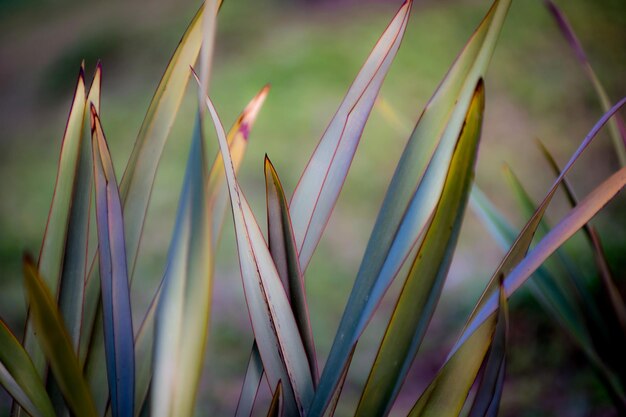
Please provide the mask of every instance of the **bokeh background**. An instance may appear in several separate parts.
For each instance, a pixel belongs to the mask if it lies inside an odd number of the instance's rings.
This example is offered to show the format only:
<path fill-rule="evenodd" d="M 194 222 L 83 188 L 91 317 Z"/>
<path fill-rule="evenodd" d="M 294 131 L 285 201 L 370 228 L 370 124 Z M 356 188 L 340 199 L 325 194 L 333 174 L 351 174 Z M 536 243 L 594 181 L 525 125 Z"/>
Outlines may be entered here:
<path fill-rule="evenodd" d="M 103 63 L 102 119 L 117 171 L 121 175 L 152 94 L 176 45 L 199 4 L 197 0 L 80 1 L 0 0 L 0 314 L 19 335 L 26 312 L 21 277 L 21 252 L 39 250 L 54 183 L 58 153 L 78 69 L 83 58 L 90 75 L 98 59 Z M 211 93 L 226 125 L 231 123 L 252 96 L 268 81 L 273 87 L 254 129 L 240 179 L 259 219 L 264 219 L 263 155 L 269 154 L 289 194 L 349 85 L 401 1 L 226 0 L 220 15 Z M 322 363 L 327 354 L 385 190 L 411 128 L 445 72 L 489 6 L 489 0 L 416 0 L 403 44 L 380 94 L 406 124 L 392 127 L 377 109 L 372 113 L 343 192 L 306 277 L 313 329 Z M 533 142 L 541 137 L 562 165 L 602 113 L 594 92 L 540 0 L 514 1 L 486 79 L 487 96 L 486 117 L 475 180 L 519 228 L 524 222 L 502 175 L 502 163 L 509 163 L 538 202 L 554 179 Z M 527 291 L 521 290 L 512 298 L 510 353 L 501 416 L 614 416 L 609 399 L 573 342 L 546 316 Z M 233 415 L 252 339 L 241 286 L 231 221 L 228 213 L 218 258 L 210 336 L 197 415 Z M 503 255 L 473 213 L 468 210 L 446 288 L 425 341 L 392 415 L 404 415 L 444 359 L 470 309 Z M 190 90 L 163 156 L 152 199 L 137 270 L 141 284 L 133 295 L 135 315 L 140 318 L 162 274 L 189 144 L 195 96 Z M 557 2 L 572 22 L 599 76 L 614 101 L 626 95 L 626 2 L 622 0 L 570 0 Z M 354 408 L 399 288 L 395 283 L 358 347 L 337 415 L 349 415 Z M 612 271 L 623 291 L 626 283 L 626 200 L 621 195 L 593 221 L 603 238 Z M 581 196 L 619 166 L 608 137 L 604 132 L 570 175 Z M 592 255 L 579 236 L 567 244 L 581 271 L 595 280 Z M 564 214 L 567 207 L 561 195 L 547 215 L 553 224 Z M 0 391 L 0 416 L 8 410 L 6 393 Z M 265 386 L 258 402 L 267 401 L 268 390 Z"/>

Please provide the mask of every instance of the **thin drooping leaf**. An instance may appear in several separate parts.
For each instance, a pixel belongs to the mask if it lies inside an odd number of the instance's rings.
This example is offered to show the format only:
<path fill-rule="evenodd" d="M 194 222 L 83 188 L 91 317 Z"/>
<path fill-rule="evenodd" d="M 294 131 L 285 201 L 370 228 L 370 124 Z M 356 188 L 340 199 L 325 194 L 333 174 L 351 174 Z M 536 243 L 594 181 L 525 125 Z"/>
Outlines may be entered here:
<path fill-rule="evenodd" d="M 553 1 L 549 0 L 544 0 L 545 4 L 571 48 L 573 50 L 585 73 L 589 79 L 598 97 L 603 111 L 608 112 L 611 107 L 611 100 L 592 67 L 583 48 L 581 43 L 563 12 L 559 9 Z M 621 117 L 618 113 L 609 123 L 608 129 L 619 161 L 622 166 L 626 166 L 626 125 Z"/>
<path fill-rule="evenodd" d="M 399 297 L 369 376 L 356 413 L 357 416 L 374 415 L 387 415 L 397 395 L 422 341 L 439 299 L 450 266 L 460 230 L 474 174 L 474 168 L 481 131 L 484 111 L 484 84 L 479 80 L 451 161 L 441 196 Z"/>
<path fill-rule="evenodd" d="M 200 7 L 183 36 L 169 63 L 152 99 L 141 127 L 119 187 L 123 207 L 125 236 L 129 274 L 132 286 L 134 271 L 146 214 L 157 169 L 160 158 L 184 95 L 189 78 L 189 69 L 195 62 L 199 53 L 203 36 L 202 24 L 204 7 Z M 94 331 L 97 337 L 98 329 L 93 329 L 98 308 L 99 290 L 100 286 L 98 273 L 94 260 L 86 283 L 85 296 L 84 322 L 81 334 L 81 362 L 84 362 Z M 218 0 L 218 7 L 223 1 Z"/>
<path fill-rule="evenodd" d="M 81 66 L 72 104 L 70 110 L 62 142 L 53 197 L 49 212 L 38 262 L 38 266 L 42 277 L 56 298 L 59 285 L 71 207 L 75 175 L 80 153 L 86 97 L 84 77 L 84 70 Z M 41 376 L 45 375 L 46 365 L 44 356 L 36 340 L 32 323 L 30 316 L 27 322 L 24 337 L 24 347 L 30 356 L 37 371 Z"/>
<path fill-rule="evenodd" d="M 626 335 L 626 305 L 615 283 L 611 273 L 609 265 L 604 252 L 599 234 L 592 225 L 586 224 L 583 229 L 592 249 L 594 258 L 603 286 L 619 324 Z M 553 156 L 541 141 L 537 141 L 541 151 L 556 176 L 560 174 L 560 169 Z M 571 185 L 565 178 L 563 182 L 563 187 L 571 207 L 575 207 L 578 203 L 578 200 Z"/>
<path fill-rule="evenodd" d="M 489 354 L 484 365 L 481 379 L 469 413 L 467 417 L 496 417 L 497 415 L 504 384 L 504 376 L 505 372 L 509 317 L 506 298 L 502 290 L 500 293 L 498 320 Z"/>
<path fill-rule="evenodd" d="M 304 278 L 301 271 L 289 210 L 282 185 L 274 167 L 266 154 L 264 166 L 265 171 L 268 229 L 268 245 L 273 260 L 289 299 L 305 348 L 314 384 L 317 384 L 319 376 L 314 343 L 305 291 Z"/>
<path fill-rule="evenodd" d="M 365 125 L 387 72 L 400 46 L 408 20 L 413 0 L 406 0 L 378 41 L 347 93 L 337 112 L 324 133 L 305 169 L 294 192 L 290 205 L 294 233 L 302 271 L 305 271 L 330 217 L 346 177 Z"/>
<path fill-rule="evenodd" d="M 210 218 L 207 206 L 205 150 L 202 136 L 201 119 L 198 113 L 195 126 L 173 234 L 169 249 L 167 266 L 156 314 L 154 365 L 151 392 L 151 415 L 167 417 L 192 415 L 203 362 L 208 330 L 212 288 L 213 258 L 211 244 Z"/>
<path fill-rule="evenodd" d="M 534 257 L 526 256 L 534 235 L 552 198 L 567 173 L 597 135 L 600 130 L 606 123 L 620 108 L 626 104 L 626 98 L 623 98 L 606 113 L 602 117 L 589 132 L 557 178 L 539 206 L 522 230 L 494 273 L 476 308 L 473 312 L 459 340 L 455 346 L 455 350 L 487 316 L 493 313 L 497 295 L 494 291 L 501 277 L 505 277 L 504 285 L 508 296 L 524 282 L 560 245 L 550 247 L 551 253 L 538 251 L 542 243 L 560 241 L 561 244 L 570 237 L 604 206 L 609 201 L 617 194 L 621 188 L 619 171 L 588 195 L 584 202 L 575 208 L 533 249 Z M 532 263 L 541 258 L 541 262 L 532 269 L 521 273 L 520 269 L 523 263 Z M 512 280 L 512 270 L 518 271 L 520 277 L 514 278 L 518 281 Z M 576 228 L 576 224 L 573 219 L 579 220 L 587 219 Z"/>
<path fill-rule="evenodd" d="M 235 417 L 251 417 L 254 404 L 262 378 L 264 372 L 263 365 L 257 345 L 255 340 L 252 348 L 247 367 L 235 415 Z"/>
<path fill-rule="evenodd" d="M 89 389 L 84 379 L 68 333 L 54 299 L 50 291 L 41 277 L 32 259 L 25 257 L 24 262 L 24 270 L 25 286 L 28 297 L 30 309 L 39 342 L 44 353 L 49 362 L 53 374 L 62 392 L 71 411 L 78 417 L 96 417 L 97 415 Z"/>
<path fill-rule="evenodd" d="M 17 339 L 2 320 L 0 320 L 0 384 L 17 402 L 28 414 L 34 417 L 54 417 L 55 413 L 41 378 L 28 355 Z"/>
<path fill-rule="evenodd" d="M 313 395 L 313 381 L 303 343 L 288 299 L 266 243 L 253 214 L 237 182 L 224 130 L 213 104 L 207 96 L 206 103 L 214 122 L 224 163 L 233 212 L 240 265 L 246 299 L 254 332 L 270 387 L 274 387 L 282 380 L 285 403 L 285 414 L 290 415 L 305 415 Z"/>
<path fill-rule="evenodd" d="M 491 346 L 499 325 L 506 327 L 507 317 L 506 297 L 503 290 L 501 290 L 499 299 L 501 303 L 498 316 L 493 315 L 478 328 L 472 335 L 446 362 L 411 410 L 408 417 L 455 417 L 459 416 L 470 390 L 484 361 Z"/>
<path fill-rule="evenodd" d="M 511 1 L 507 0 L 496 0 L 426 106 L 403 152 L 380 210 L 351 293 L 319 384 L 311 411 L 313 417 L 322 414 L 338 382 L 340 373 L 351 349 L 360 336 L 390 284 L 424 235 L 424 231 L 438 202 L 451 158 L 478 80 L 484 76 Z"/>
<path fill-rule="evenodd" d="M 123 224 L 122 210 L 116 178 L 108 147 L 95 106 L 91 105 L 92 141 L 96 204 L 96 212 L 99 248 L 99 259 L 107 371 L 107 376 L 113 417 L 133 417 L 135 380 L 134 341 Z"/>
<path fill-rule="evenodd" d="M 268 410 L 267 417 L 281 417 L 283 414 L 284 402 L 282 392 L 282 384 L 280 380 L 274 392 L 273 397 Z"/>
<path fill-rule="evenodd" d="M 147 397 L 152 374 L 154 323 L 156 308 L 162 287 L 162 280 L 135 337 L 136 377 L 135 416 L 138 416 Z M 211 222 L 211 247 L 216 249 L 219 239 L 219 234 L 227 208 L 228 191 L 224 176 L 222 155 L 218 153 L 208 174 L 207 187 L 207 205 Z M 260 110 L 269 90 L 269 86 L 265 86 L 248 104 L 239 116 L 228 133 L 228 141 L 235 169 L 238 170 L 248 145 L 249 135 Z"/>

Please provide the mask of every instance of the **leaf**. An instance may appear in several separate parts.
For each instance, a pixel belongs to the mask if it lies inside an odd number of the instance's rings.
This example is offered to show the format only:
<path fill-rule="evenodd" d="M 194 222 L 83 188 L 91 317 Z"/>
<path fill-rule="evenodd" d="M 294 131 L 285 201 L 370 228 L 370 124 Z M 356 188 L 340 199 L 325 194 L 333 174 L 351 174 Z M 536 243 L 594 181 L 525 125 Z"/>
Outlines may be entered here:
<path fill-rule="evenodd" d="M 34 417 L 54 417 L 55 413 L 43 383 L 29 356 L 19 342 L 11 332 L 4 322 L 0 319 L 0 383 L 13 398 L 24 408 L 26 412 Z"/>
<path fill-rule="evenodd" d="M 274 392 L 273 397 L 266 417 L 279 417 L 284 414 L 283 409 L 283 404 L 284 402 L 282 392 L 282 384 L 280 380 Z"/>
<path fill-rule="evenodd" d="M 387 415 L 397 395 L 422 341 L 433 314 L 442 290 L 456 246 L 474 173 L 474 168 L 481 131 L 484 111 L 484 84 L 479 80 L 447 174 L 441 197 L 399 297 L 369 376 L 355 415 Z"/>
<path fill-rule="evenodd" d="M 364 64 L 326 130 L 305 169 L 294 192 L 290 205 L 294 233 L 302 271 L 305 271 L 329 219 L 346 177 L 366 122 L 383 81 L 400 45 L 407 23 L 413 0 L 405 0 L 403 5 L 380 38 Z"/>
<path fill-rule="evenodd" d="M 461 347 L 450 357 L 418 400 L 410 412 L 408 417 L 424 417 L 428 416 L 447 417 L 455 417 L 459 415 L 472 385 L 486 356 L 499 327 L 506 327 L 507 315 L 506 297 L 501 289 L 499 299 L 502 303 L 498 317 L 493 316 L 483 323 Z"/>
<path fill-rule="evenodd" d="M 477 389 L 468 417 L 496 417 L 497 415 L 503 389 L 506 358 L 505 358 L 507 346 L 509 317 L 506 297 L 501 289 L 500 293 L 498 318 L 491 347 L 485 363 L 483 366 L 483 374 Z"/>
<path fill-rule="evenodd" d="M 24 260 L 24 268 L 25 286 L 33 321 L 41 347 L 49 362 L 54 376 L 72 412 L 78 417 L 96 417 L 97 415 L 90 392 L 84 379 L 76 356 L 73 350 L 69 336 L 53 297 L 36 268 L 32 259 L 27 256 Z"/>
<path fill-rule="evenodd" d="M 115 417 L 132 417 L 134 410 L 135 367 L 133 330 L 124 234 L 124 228 L 121 203 L 113 166 L 101 123 L 95 107 L 91 104 L 92 145 L 95 186 L 97 226 L 98 232 L 100 275 L 103 313 L 107 372 L 113 415 Z"/>
<path fill-rule="evenodd" d="M 292 226 L 291 219 L 283 188 L 277 173 L 266 154 L 264 163 L 265 171 L 268 229 L 268 244 L 271 255 L 289 299 L 299 331 L 304 343 L 310 369 L 314 384 L 318 381 L 319 377 L 314 343 L 305 291 L 304 278 L 301 271 Z"/>
<path fill-rule="evenodd" d="M 234 168 L 237 173 L 248 145 L 249 136 L 258 115 L 269 92 L 270 88 L 269 84 L 261 89 L 253 99 L 249 102 L 230 129 L 227 136 L 227 140 L 233 161 Z M 212 213 L 212 229 L 213 237 L 212 241 L 213 247 L 217 246 L 228 203 L 228 188 L 225 182 L 224 166 L 221 154 L 218 152 L 209 172 L 208 186 L 209 206 Z"/>
<path fill-rule="evenodd" d="M 591 247 L 596 265 L 605 291 L 611 305 L 616 318 L 623 331 L 626 335 L 626 305 L 618 290 L 610 271 L 610 268 L 602 247 L 600 237 L 595 228 L 591 224 L 587 224 L 582 228 Z M 537 143 L 552 170 L 557 177 L 561 172 L 554 158 L 542 142 L 538 140 Z M 571 207 L 575 207 L 578 202 L 572 187 L 568 181 L 564 178 L 563 183 L 563 188 Z"/>
<path fill-rule="evenodd" d="M 199 114 L 197 115 L 173 236 L 170 245 L 166 272 L 156 314 L 154 365 L 151 392 L 151 411 L 154 416 L 181 416 L 192 415 L 195 404 L 195 398 L 201 373 L 208 330 L 212 290 L 213 254 L 211 243 L 210 217 L 207 208 L 205 154 Z"/>
<path fill-rule="evenodd" d="M 253 344 L 245 375 L 244 380 L 235 414 L 235 417 L 248 417 L 252 415 L 253 408 L 264 371 L 262 362 L 256 341 Z"/>
<path fill-rule="evenodd" d="M 575 54 L 585 73 L 591 82 L 600 102 L 603 111 L 608 112 L 611 107 L 611 101 L 603 86 L 598 78 L 589 61 L 580 42 L 563 12 L 559 9 L 553 1 L 549 0 L 544 0 L 544 3 L 554 19 Z M 619 161 L 622 166 L 626 165 L 626 127 L 620 115 L 616 114 L 614 118 L 609 121 L 609 133 Z"/>
<path fill-rule="evenodd" d="M 501 277 L 505 277 L 504 285 L 508 296 L 524 282 L 541 264 L 549 255 L 561 245 L 543 247 L 549 243 L 558 242 L 562 243 L 570 237 L 604 206 L 609 201 L 617 194 L 621 188 L 620 170 L 589 194 L 585 201 L 575 208 L 551 231 L 542 240 L 533 250 L 535 257 L 525 256 L 536 230 L 548 206 L 558 187 L 567 173 L 596 136 L 599 131 L 610 118 L 616 112 L 626 103 L 625 97 L 615 105 L 598 121 L 587 135 L 557 178 L 539 206 L 520 233 L 493 275 L 476 308 L 472 314 L 461 337 L 457 342 L 453 351 L 473 332 L 478 322 L 482 323 L 487 316 L 493 313 L 495 300 L 494 287 Z M 520 268 L 525 264 L 534 266 L 522 273 Z M 519 277 L 514 278 L 518 281 L 513 286 L 513 271 L 518 271 Z M 581 224 L 575 223 L 586 218 Z M 539 265 L 534 264 L 540 259 Z"/>
<path fill-rule="evenodd" d="M 510 4 L 510 0 L 496 0 L 471 38 L 426 106 L 404 150 L 388 189 L 368 244 L 351 293 L 319 384 L 311 410 L 312 416 L 321 415 L 331 396 L 352 346 L 356 343 L 390 284 L 424 235 L 424 231 L 439 199 L 450 161 L 478 80 L 483 77 Z"/>
<path fill-rule="evenodd" d="M 38 262 L 39 269 L 48 287 L 52 289 L 55 300 L 59 285 L 65 248 L 68 225 L 70 214 L 75 175 L 80 153 L 86 95 L 85 94 L 84 71 L 81 67 L 62 142 L 53 197 L 51 204 Z M 46 365 L 44 356 L 36 340 L 32 320 L 28 317 L 24 339 L 24 347 L 30 356 L 37 371 L 41 376 L 45 375 Z"/>
<path fill-rule="evenodd" d="M 305 415 L 313 395 L 313 382 L 303 343 L 285 291 L 262 234 L 237 182 L 223 127 L 212 103 L 207 96 L 206 103 L 214 123 L 225 164 L 227 181 L 230 195 L 244 289 L 252 325 L 270 387 L 275 387 L 280 379 L 283 384 L 285 403 L 285 414 L 290 415 Z"/>
<path fill-rule="evenodd" d="M 162 286 L 163 279 L 151 302 L 150 306 L 138 331 L 135 338 L 136 378 L 135 415 L 138 416 L 143 404 L 147 398 L 150 382 L 152 378 L 153 341 L 154 335 L 154 318 Z M 218 153 L 208 174 L 207 187 L 207 202 L 209 214 L 211 218 L 211 247 L 216 248 L 219 238 L 219 230 L 221 229 L 228 202 L 228 192 L 227 185 L 224 180 L 224 169 L 221 154 Z M 252 127 L 269 91 L 269 86 L 265 86 L 246 106 L 231 128 L 227 137 L 235 169 L 237 171 L 244 157 Z"/>

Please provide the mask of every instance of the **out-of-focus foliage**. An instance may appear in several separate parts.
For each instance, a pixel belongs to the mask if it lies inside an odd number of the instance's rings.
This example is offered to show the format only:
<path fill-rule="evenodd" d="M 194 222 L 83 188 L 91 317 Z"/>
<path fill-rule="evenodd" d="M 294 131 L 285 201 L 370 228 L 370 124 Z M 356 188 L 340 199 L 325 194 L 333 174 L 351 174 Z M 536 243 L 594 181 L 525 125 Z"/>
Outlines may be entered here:
<path fill-rule="evenodd" d="M 417 416 L 496 416 L 506 387 L 506 366 L 511 355 L 509 299 L 528 279 L 540 303 L 580 346 L 617 413 L 626 413 L 625 374 L 620 354 L 625 347 L 626 307 L 596 230 L 587 223 L 626 186 L 626 167 L 616 170 L 579 201 L 574 196 L 574 182 L 564 179 L 608 123 L 616 155 L 625 155 L 620 113 L 626 98 L 613 105 L 565 17 L 551 1 L 546 4 L 578 56 L 606 112 L 592 128 L 561 171 L 549 151 L 543 150 L 556 178 L 537 207 L 517 178 L 507 171 L 527 222 L 518 233 L 478 188 L 473 191 L 472 203 L 506 253 L 494 271 L 461 331 L 458 338 L 423 390 L 409 393 L 411 408 L 401 409 L 398 399 L 413 363 L 428 342 L 427 331 L 443 293 L 466 215 L 465 210 L 473 184 L 489 95 L 489 63 L 510 14 L 512 0 L 494 0 L 463 47 L 417 118 L 390 182 L 328 356 L 320 370 L 305 271 L 323 258 L 313 256 L 331 219 L 379 93 L 410 25 L 413 0 L 405 0 L 373 47 L 304 168 L 292 196 L 266 154 L 264 164 L 267 229 L 266 234 L 238 172 L 247 149 L 250 132 L 270 89 L 264 86 L 242 112 L 227 135 L 221 120 L 220 102 L 209 88 L 217 23 L 221 18 L 221 0 L 206 1 L 194 16 L 173 55 L 151 101 L 119 184 L 109 143 L 103 132 L 108 119 L 100 104 L 102 67 L 99 63 L 88 91 L 82 64 L 61 147 L 56 181 L 38 261 L 23 257 L 24 286 L 29 310 L 22 344 L 4 321 L 0 322 L 0 383 L 14 400 L 6 414 L 42 416 L 190 416 L 195 414 L 215 306 L 221 301 L 214 296 L 217 251 L 225 211 L 231 207 L 234 235 L 247 310 L 238 314 L 249 319 L 253 336 L 248 364 L 239 397 L 236 416 L 252 415 L 253 410 L 269 416 L 333 416 L 340 408 L 348 374 L 361 359 L 359 349 L 373 319 L 386 321 L 386 330 L 359 394 L 356 415 L 387 415 L 394 412 Z M 161 280 L 147 296 L 148 308 L 138 310 L 132 287 L 146 238 L 147 213 L 162 156 L 177 137 L 172 134 L 192 73 L 195 121 L 168 254 L 160 272 Z M 582 228 L 586 233 L 601 278 L 593 281 L 577 271 L 563 244 Z M 544 218 L 561 185 L 566 189 L 569 207 L 553 229 Z M 392 125 L 403 130 L 403 118 L 381 99 L 378 105 Z M 371 182 L 383 175 L 389 165 L 375 163 L 365 168 Z M 389 318 L 377 313 L 385 295 L 397 303 Z M 598 285 L 609 309 L 589 293 Z M 300 145 L 294 140 L 281 146 L 295 155 Z M 265 388 L 272 395 L 265 401 L 257 396 Z M 219 149 L 211 164 L 207 149 Z M 353 242 L 348 239 L 339 248 L 348 249 Z M 400 292 L 388 291 L 397 282 Z M 292 104 L 305 99 L 296 94 Z"/>

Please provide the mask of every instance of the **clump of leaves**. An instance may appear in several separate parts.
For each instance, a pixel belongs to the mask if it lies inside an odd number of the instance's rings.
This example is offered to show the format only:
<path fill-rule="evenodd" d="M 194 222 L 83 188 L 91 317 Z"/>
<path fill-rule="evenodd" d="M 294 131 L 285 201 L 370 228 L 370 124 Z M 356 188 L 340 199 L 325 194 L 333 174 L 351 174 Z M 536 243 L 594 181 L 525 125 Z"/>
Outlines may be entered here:
<path fill-rule="evenodd" d="M 182 416 L 193 415 L 208 333 L 215 252 L 224 215 L 230 201 L 246 301 L 255 338 L 235 415 L 250 416 L 263 378 L 273 394 L 268 416 L 318 416 L 334 414 L 358 341 L 393 279 L 404 283 L 356 409 L 356 415 L 388 415 L 422 343 L 450 267 L 470 194 L 481 134 L 486 97 L 485 75 L 511 1 L 495 0 L 425 107 L 408 140 L 386 194 L 325 366 L 320 372 L 310 321 L 304 282 L 305 273 L 337 201 L 368 118 L 407 27 L 413 1 L 406 0 L 386 28 L 349 89 L 304 170 L 290 200 L 269 157 L 265 159 L 267 237 L 236 178 L 252 128 L 268 92 L 266 86 L 250 102 L 227 133 L 207 92 L 216 20 L 221 2 L 207 0 L 190 24 L 172 58 L 152 100 L 121 181 L 117 180 L 100 116 L 100 65 L 89 91 L 81 68 L 62 146 L 54 196 L 38 261 L 24 257 L 24 282 L 29 303 L 29 315 L 24 340 L 21 344 L 4 323 L 0 327 L 0 382 L 15 400 L 12 414 L 39 416 Z M 415 401 L 410 416 L 496 416 L 504 384 L 508 321 L 507 298 L 534 274 L 533 288 L 551 314 L 574 336 L 600 374 L 620 411 L 624 409 L 624 380 L 616 361 L 590 334 L 606 321 L 594 316 L 594 305 L 560 288 L 545 262 L 575 232 L 584 227 L 590 239 L 617 321 L 624 326 L 624 304 L 608 273 L 597 233 L 586 223 L 626 185 L 626 168 L 621 168 L 578 203 L 565 176 L 604 125 L 626 102 L 625 98 L 611 108 L 596 78 L 592 78 L 607 110 L 562 170 L 553 163 L 557 178 L 540 205 L 534 206 L 515 179 L 513 185 L 530 219 L 518 234 L 475 187 L 472 200 L 495 234 L 508 250 L 435 378 Z M 140 326 L 134 332 L 130 294 L 148 204 L 159 160 L 197 59 L 199 105 L 171 243 L 161 282 Z M 541 221 L 556 190 L 563 185 L 568 191 L 573 208 L 553 229 Z M 214 125 L 220 152 L 208 165 L 203 123 Z M 98 247 L 89 247 L 90 220 L 95 215 Z M 530 247 L 540 225 L 543 235 L 535 247 Z M 620 132 L 611 124 L 613 136 Z"/>

